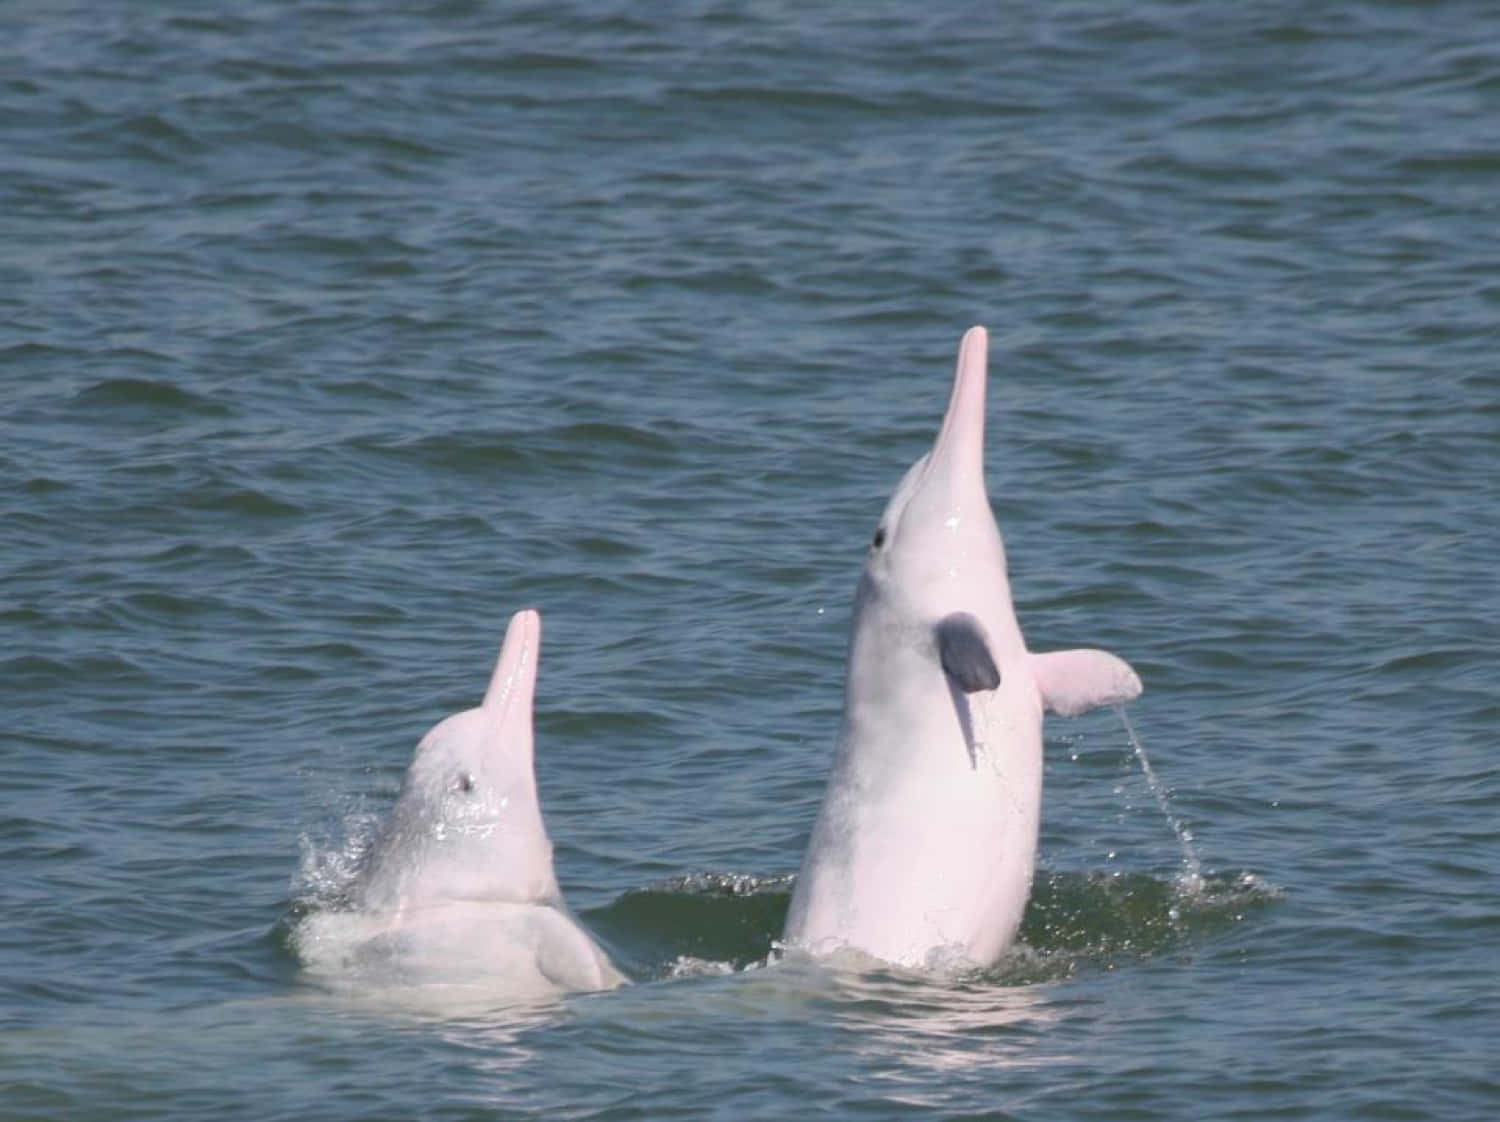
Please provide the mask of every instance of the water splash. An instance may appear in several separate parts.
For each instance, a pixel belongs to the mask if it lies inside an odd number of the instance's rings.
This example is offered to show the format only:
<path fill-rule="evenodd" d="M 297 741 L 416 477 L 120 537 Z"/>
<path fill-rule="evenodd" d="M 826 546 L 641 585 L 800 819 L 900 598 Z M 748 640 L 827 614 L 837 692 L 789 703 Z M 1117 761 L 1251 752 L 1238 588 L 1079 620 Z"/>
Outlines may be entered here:
<path fill-rule="evenodd" d="M 985 975 L 991 980 L 1013 985 L 1053 981 L 1093 970 L 1106 970 L 1168 954 L 1180 954 L 1222 935 L 1280 899 L 1280 890 L 1249 871 L 1207 873 L 1196 891 L 1188 893 L 1181 877 L 1162 878 L 1143 873 L 1099 872 L 1078 873 L 1039 870 L 1017 944 Z"/>
<path fill-rule="evenodd" d="M 1182 852 L 1183 871 L 1178 881 L 1178 890 L 1181 895 L 1190 898 L 1199 896 L 1203 890 L 1204 882 L 1201 869 L 1201 862 L 1192 845 L 1192 833 L 1173 812 L 1170 806 L 1167 790 L 1158 778 L 1123 706 L 1116 706 L 1115 710 L 1123 725 L 1155 801 L 1174 832 Z"/>
<path fill-rule="evenodd" d="M 342 796 L 327 801 L 325 809 L 328 820 L 315 830 L 304 831 L 299 837 L 300 861 L 290 886 L 294 916 L 314 911 L 343 909 L 349 905 L 349 892 L 379 831 L 381 817 L 361 796 Z"/>
<path fill-rule="evenodd" d="M 965 979 L 1009 987 L 1046 983 L 1185 951 L 1242 923 L 1279 898 L 1280 891 L 1251 872 L 1217 872 L 1204 875 L 1198 890 L 1188 893 L 1181 877 L 1112 871 L 1070 872 L 1039 869 L 1017 943 L 994 965 L 977 972 L 940 970 L 925 976 L 960 985 Z M 638 981 L 715 977 L 811 958 L 802 951 L 784 955 L 779 942 L 795 878 L 727 873 L 705 873 L 677 877 L 625 892 L 609 904 L 586 911 L 582 919 Z M 840 972 L 890 974 L 890 970 L 855 951 L 820 959 Z M 893 976 L 910 977 L 913 973 L 897 970 Z"/>

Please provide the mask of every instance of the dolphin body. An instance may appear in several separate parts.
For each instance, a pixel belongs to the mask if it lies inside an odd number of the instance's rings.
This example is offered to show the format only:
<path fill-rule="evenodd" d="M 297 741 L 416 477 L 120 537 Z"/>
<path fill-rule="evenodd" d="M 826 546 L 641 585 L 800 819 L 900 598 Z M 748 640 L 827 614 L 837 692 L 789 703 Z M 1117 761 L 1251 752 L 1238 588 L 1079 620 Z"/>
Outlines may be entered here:
<path fill-rule="evenodd" d="M 312 915 L 295 935 L 298 952 L 312 972 L 357 982 L 438 983 L 506 998 L 529 999 L 565 992 L 607 989 L 624 984 L 626 979 L 566 908 L 554 871 L 551 842 L 544 827 L 534 774 L 533 702 L 540 643 L 540 615 L 531 609 L 513 615 L 482 705 L 440 721 L 419 743 L 396 802 L 348 891 L 348 909 Z"/>
<path fill-rule="evenodd" d="M 1143 687 L 1126 662 L 1104 651 L 1082 649 L 1036 654 L 1026 648 L 1012 602 L 1004 548 L 985 490 L 983 455 L 988 338 L 984 327 L 973 327 L 962 337 L 952 395 L 934 448 L 910 468 L 884 510 L 855 597 L 842 732 L 824 798 L 794 890 L 782 943 L 820 955 L 849 950 L 908 968 L 959 969 L 992 964 L 1015 936 L 1029 895 L 1038 836 L 1042 778 L 1043 710 L 1066 716 L 1133 700 Z"/>

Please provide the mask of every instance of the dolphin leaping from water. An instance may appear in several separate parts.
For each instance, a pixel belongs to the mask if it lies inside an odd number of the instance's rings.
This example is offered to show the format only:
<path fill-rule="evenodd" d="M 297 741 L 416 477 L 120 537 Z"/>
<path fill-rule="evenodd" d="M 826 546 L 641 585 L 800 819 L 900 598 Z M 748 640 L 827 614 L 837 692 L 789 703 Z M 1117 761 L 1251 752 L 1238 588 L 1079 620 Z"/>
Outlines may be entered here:
<path fill-rule="evenodd" d="M 533 703 L 540 645 L 540 615 L 532 609 L 513 615 L 482 705 L 442 720 L 419 742 L 395 805 L 349 890 L 349 909 L 312 915 L 296 934 L 297 949 L 312 972 L 366 985 L 373 982 L 438 983 L 507 999 L 528 999 L 559 992 L 614 988 L 627 980 L 566 908 L 554 871 L 551 842 L 544 826 L 534 775 Z"/>
<path fill-rule="evenodd" d="M 935 446 L 910 468 L 889 502 L 874 534 L 855 600 L 843 722 L 831 774 L 789 908 L 782 942 L 819 954 L 849 950 L 908 967 L 989 966 L 1015 937 L 1029 894 L 1039 830 L 1043 710 L 1067 716 L 1132 700 L 1142 692 L 1139 678 L 1123 660 L 1104 651 L 1083 649 L 1037 654 L 1028 651 L 1015 615 L 1002 540 L 986 495 L 983 456 L 988 339 L 984 327 L 973 327 L 962 337 L 952 395 Z"/>

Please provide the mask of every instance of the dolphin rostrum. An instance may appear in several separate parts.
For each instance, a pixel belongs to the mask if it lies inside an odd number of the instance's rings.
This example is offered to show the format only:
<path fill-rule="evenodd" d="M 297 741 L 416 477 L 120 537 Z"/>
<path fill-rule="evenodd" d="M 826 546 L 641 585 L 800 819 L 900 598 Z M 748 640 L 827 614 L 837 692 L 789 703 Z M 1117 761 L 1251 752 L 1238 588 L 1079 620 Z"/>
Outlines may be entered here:
<path fill-rule="evenodd" d="M 876 529 L 855 598 L 842 729 L 826 791 L 795 888 L 783 934 L 783 944 L 821 954 L 849 950 L 912 968 L 989 966 L 1015 937 L 1029 895 L 1038 836 L 1042 778 L 1042 721 L 1044 709 L 1068 717 L 1140 695 L 1141 681 L 1125 661 L 1105 651 L 1080 649 L 1039 654 L 1028 652 L 1013 607 L 1003 542 L 987 499 L 983 459 L 988 338 L 984 327 L 972 327 L 961 342 L 952 395 L 933 449 L 912 466 L 894 493 Z"/>

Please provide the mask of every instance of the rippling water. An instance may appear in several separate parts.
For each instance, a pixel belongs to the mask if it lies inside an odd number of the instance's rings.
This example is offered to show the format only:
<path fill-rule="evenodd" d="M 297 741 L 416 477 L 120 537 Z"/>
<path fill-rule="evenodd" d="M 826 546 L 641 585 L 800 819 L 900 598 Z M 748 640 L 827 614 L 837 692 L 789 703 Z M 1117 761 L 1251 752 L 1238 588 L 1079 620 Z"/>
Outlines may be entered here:
<path fill-rule="evenodd" d="M 1500 430 L 1500 14 L 1479 3 L 896 5 L 436 3 L 69 5 L 20 0 L 0 8 L 0 526 L 0 694 L 8 720 L 0 756 L 0 1118 L 1268 1117 L 1493 1119 L 1500 1107 L 1493 1057 L 1500 971 L 1500 764 L 1496 761 Z M 941 416 L 959 333 L 973 322 L 993 330 L 989 484 L 1031 646 L 1105 645 L 1133 661 L 1148 686 L 1131 719 L 1205 868 L 1201 894 L 1181 891 L 1182 856 L 1113 714 L 1049 723 L 1041 871 L 1017 955 L 986 975 L 944 981 L 767 962 L 818 802 L 839 717 L 849 604 L 870 527 Z M 324 993 L 300 975 L 286 931 L 345 869 L 425 729 L 478 699 L 508 614 L 531 604 L 547 619 L 538 702 L 538 777 L 568 899 L 642 985 L 525 1009 L 424 1010 Z"/>

